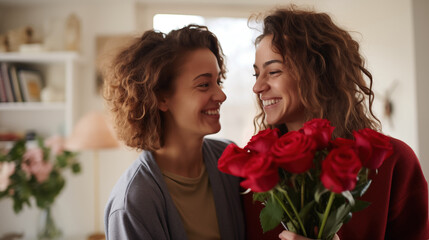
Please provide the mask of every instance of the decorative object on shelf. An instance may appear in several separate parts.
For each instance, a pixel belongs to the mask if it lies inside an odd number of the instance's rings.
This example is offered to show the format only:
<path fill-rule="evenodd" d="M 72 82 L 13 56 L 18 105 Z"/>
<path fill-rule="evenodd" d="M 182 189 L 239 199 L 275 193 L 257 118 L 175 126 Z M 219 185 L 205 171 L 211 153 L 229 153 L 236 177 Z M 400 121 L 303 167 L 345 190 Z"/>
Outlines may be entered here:
<path fill-rule="evenodd" d="M 66 21 L 65 36 L 65 49 L 68 51 L 79 51 L 80 47 L 80 21 L 76 14 L 70 14 L 67 19 Z"/>
<path fill-rule="evenodd" d="M 87 239 L 94 240 L 105 239 L 104 235 L 100 230 L 99 207 L 100 209 L 99 200 L 99 150 L 119 147 L 119 143 L 116 138 L 111 126 L 105 116 L 99 112 L 90 112 L 82 117 L 77 123 L 74 128 L 71 135 L 67 140 L 65 145 L 67 149 L 78 151 L 90 150 L 93 151 L 94 177 L 94 226 L 95 230 L 94 234 L 90 235 Z"/>
<path fill-rule="evenodd" d="M 26 69 L 19 69 L 17 74 L 18 76 L 19 82 L 21 87 L 23 100 L 27 102 L 39 102 L 41 99 L 42 80 L 42 76 L 40 72 L 38 71 Z"/>
<path fill-rule="evenodd" d="M 7 52 L 8 48 L 7 41 L 7 37 L 6 35 L 2 35 L 1 33 L 0 38 L 0 52 Z"/>
<path fill-rule="evenodd" d="M 0 191 L 0 198 L 11 198 L 13 201 L 13 208 L 15 213 L 19 213 L 25 205 L 31 206 L 30 199 L 34 198 L 37 208 L 44 209 L 50 208 L 65 185 L 65 180 L 61 172 L 69 168 L 75 174 L 80 172 L 80 165 L 76 158 L 76 153 L 64 149 L 64 139 L 59 136 L 53 136 L 45 140 L 39 136 L 32 140 L 27 133 L 27 138 L 16 141 L 12 148 L 4 153 L 0 152 Z"/>
<path fill-rule="evenodd" d="M 23 234 L 21 233 L 10 232 L 5 234 L 1 236 L 0 235 L 0 240 L 19 240 L 23 238 Z"/>
<path fill-rule="evenodd" d="M 37 53 L 44 52 L 44 48 L 42 44 L 40 43 L 31 43 L 27 44 L 21 44 L 19 48 L 19 52 L 22 53 Z"/>
<path fill-rule="evenodd" d="M 31 27 L 28 26 L 15 29 L 9 30 L 7 33 L 7 41 L 8 51 L 14 52 L 19 51 L 20 45 L 23 44 L 27 44 L 32 42 L 33 30 Z"/>
<path fill-rule="evenodd" d="M 56 88 L 52 86 L 47 86 L 41 90 L 41 101 L 44 102 L 64 102 L 65 99 L 63 91 Z"/>
<path fill-rule="evenodd" d="M 50 18 L 45 20 L 43 27 L 43 48 L 47 51 L 64 51 L 64 38 L 65 18 L 55 17 L 54 18 Z"/>

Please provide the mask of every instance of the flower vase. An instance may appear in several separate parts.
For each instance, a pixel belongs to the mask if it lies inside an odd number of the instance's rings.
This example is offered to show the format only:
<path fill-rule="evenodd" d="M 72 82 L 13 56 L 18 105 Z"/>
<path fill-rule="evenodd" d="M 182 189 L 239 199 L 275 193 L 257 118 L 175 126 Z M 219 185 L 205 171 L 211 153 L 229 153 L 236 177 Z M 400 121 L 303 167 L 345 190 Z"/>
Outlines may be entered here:
<path fill-rule="evenodd" d="M 40 218 L 39 219 L 38 240 L 57 240 L 61 238 L 62 234 L 61 230 L 58 228 L 52 215 L 52 210 L 50 206 L 47 207 L 41 210 Z"/>

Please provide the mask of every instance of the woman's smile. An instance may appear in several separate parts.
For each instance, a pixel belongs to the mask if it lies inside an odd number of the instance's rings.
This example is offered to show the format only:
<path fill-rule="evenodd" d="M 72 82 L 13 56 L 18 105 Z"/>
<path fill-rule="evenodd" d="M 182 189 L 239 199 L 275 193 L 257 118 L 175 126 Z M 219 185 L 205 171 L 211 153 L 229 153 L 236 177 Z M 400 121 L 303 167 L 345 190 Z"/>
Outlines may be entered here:
<path fill-rule="evenodd" d="M 273 107 L 279 103 L 282 99 L 280 98 L 270 98 L 272 99 L 262 100 L 262 101 L 264 109 Z"/>

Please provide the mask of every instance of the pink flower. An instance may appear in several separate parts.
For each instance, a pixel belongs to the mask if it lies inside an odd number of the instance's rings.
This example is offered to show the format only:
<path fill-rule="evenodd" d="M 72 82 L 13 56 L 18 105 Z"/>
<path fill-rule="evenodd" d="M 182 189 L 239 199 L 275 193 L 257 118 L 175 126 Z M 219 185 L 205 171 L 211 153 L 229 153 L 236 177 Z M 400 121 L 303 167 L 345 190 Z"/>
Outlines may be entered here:
<path fill-rule="evenodd" d="M 13 162 L 0 162 L 0 192 L 5 191 L 9 185 L 10 184 L 10 180 L 9 177 L 14 173 L 15 169 L 15 163 Z"/>
<path fill-rule="evenodd" d="M 55 155 L 59 155 L 63 153 L 64 149 L 65 140 L 60 136 L 59 135 L 55 135 L 45 140 L 45 146 L 51 149 L 51 152 Z"/>
<path fill-rule="evenodd" d="M 23 156 L 23 160 L 22 169 L 29 175 L 34 175 L 36 179 L 39 183 L 41 183 L 48 179 L 51 172 L 53 168 L 53 164 L 51 162 L 45 161 L 43 159 L 43 150 L 39 148 L 31 148 L 33 149 L 28 149 L 24 155 Z"/>

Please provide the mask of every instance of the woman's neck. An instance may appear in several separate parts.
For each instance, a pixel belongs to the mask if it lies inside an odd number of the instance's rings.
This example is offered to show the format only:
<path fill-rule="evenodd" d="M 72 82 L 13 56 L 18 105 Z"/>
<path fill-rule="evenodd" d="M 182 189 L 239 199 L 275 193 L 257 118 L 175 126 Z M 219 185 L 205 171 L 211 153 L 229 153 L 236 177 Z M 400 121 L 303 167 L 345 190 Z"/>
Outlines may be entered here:
<path fill-rule="evenodd" d="M 176 137 L 167 138 L 163 147 L 159 149 L 154 152 L 155 158 L 159 166 L 162 170 L 182 176 L 187 177 L 196 177 L 200 175 L 203 162 L 203 155 L 202 150 L 203 142 L 203 138 L 190 139 L 182 138 L 177 138 L 177 134 Z"/>

